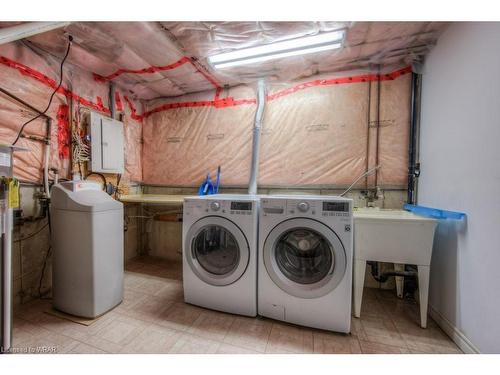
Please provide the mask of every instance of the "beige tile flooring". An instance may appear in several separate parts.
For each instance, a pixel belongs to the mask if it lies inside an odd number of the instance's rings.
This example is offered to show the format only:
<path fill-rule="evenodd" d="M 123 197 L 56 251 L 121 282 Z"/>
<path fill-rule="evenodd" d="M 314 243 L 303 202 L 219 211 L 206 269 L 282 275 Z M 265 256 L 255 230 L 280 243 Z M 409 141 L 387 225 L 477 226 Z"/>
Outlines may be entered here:
<path fill-rule="evenodd" d="M 88 327 L 43 313 L 50 307 L 50 300 L 37 300 L 21 307 L 15 314 L 14 327 L 14 346 L 21 352 L 27 348 L 34 352 L 43 348 L 59 353 L 243 353 L 459 353 L 459 349 L 440 329 L 431 319 L 427 329 L 421 329 L 418 324 L 418 305 L 397 299 L 394 292 L 371 289 L 365 289 L 361 319 L 352 318 L 352 334 L 346 335 L 297 326 L 264 318 L 249 318 L 208 310 L 183 303 L 182 265 L 143 256 L 135 259 L 127 265 L 125 277 L 125 295 L 123 303 Z"/>

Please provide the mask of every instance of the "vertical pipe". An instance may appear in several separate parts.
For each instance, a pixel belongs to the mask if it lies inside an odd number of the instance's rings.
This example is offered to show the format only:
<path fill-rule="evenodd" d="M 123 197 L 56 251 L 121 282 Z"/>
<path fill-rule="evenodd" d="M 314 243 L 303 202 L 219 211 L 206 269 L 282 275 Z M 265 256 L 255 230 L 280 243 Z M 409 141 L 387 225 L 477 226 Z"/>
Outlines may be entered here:
<path fill-rule="evenodd" d="M 44 186 L 45 194 L 47 198 L 50 198 L 49 179 L 49 166 L 50 156 L 51 144 L 50 146 L 51 140 L 51 120 L 49 117 L 46 121 L 46 136 L 45 143 L 44 166 Z"/>
<path fill-rule="evenodd" d="M 379 166 L 379 158 L 380 136 L 380 115 L 381 93 L 381 88 L 380 69 L 380 65 L 378 69 L 377 82 L 377 101 L 376 124 L 376 149 L 375 162 L 375 166 Z M 375 187 L 379 186 L 378 185 L 378 170 L 376 170 L 375 173 Z"/>
<path fill-rule="evenodd" d="M 365 170 L 369 170 L 369 166 L 370 146 L 370 131 L 371 109 L 371 80 L 366 83 L 368 84 L 367 101 L 367 130 L 366 153 L 366 157 Z M 368 174 L 365 179 L 365 189 L 368 190 Z"/>
<path fill-rule="evenodd" d="M 1 304 L 1 321 L 0 334 L 1 332 L 0 353 L 8 352 L 12 344 L 12 256 L 12 238 L 13 216 L 13 211 L 8 202 L 9 190 L 8 184 L 1 182 L 5 185 L 2 188 L 4 197 L 0 197 L 0 233 L 1 241 L 0 246 L 2 250 L 0 254 L 1 274 L 1 294 L 0 298 Z"/>
<path fill-rule="evenodd" d="M 265 92 L 265 81 L 261 79 L 258 81 L 257 90 L 257 107 L 253 131 L 252 158 L 250 179 L 248 193 L 252 195 L 257 194 L 257 187 L 258 171 L 259 163 L 260 143 L 261 129 L 266 97 Z"/>
<path fill-rule="evenodd" d="M 111 114 L 111 118 L 116 119 L 116 109 L 115 94 L 116 90 L 114 82 L 110 81 L 109 84 L 109 105 Z"/>
<path fill-rule="evenodd" d="M 409 141 L 408 174 L 408 186 L 407 203 L 412 204 L 416 203 L 417 178 L 419 174 L 418 157 L 418 144 L 419 130 L 420 108 L 421 79 L 421 75 L 416 73 L 412 73 L 411 87 L 410 120 Z"/>

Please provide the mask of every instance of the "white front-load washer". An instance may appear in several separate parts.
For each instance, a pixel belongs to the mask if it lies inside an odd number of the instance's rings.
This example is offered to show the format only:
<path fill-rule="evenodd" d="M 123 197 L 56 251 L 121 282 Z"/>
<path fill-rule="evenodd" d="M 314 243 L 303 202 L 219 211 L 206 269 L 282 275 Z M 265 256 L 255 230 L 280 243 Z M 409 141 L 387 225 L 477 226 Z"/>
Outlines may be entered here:
<path fill-rule="evenodd" d="M 350 333 L 352 288 L 353 235 L 352 200 L 335 196 L 267 196 L 260 199 L 259 232 L 258 303 L 259 315 L 300 325 L 345 333 Z"/>
<path fill-rule="evenodd" d="M 220 194 L 200 197 L 189 197 L 185 199 L 183 209 L 183 285 L 185 302 L 211 309 L 242 315 L 257 316 L 257 277 L 258 197 L 246 195 Z"/>

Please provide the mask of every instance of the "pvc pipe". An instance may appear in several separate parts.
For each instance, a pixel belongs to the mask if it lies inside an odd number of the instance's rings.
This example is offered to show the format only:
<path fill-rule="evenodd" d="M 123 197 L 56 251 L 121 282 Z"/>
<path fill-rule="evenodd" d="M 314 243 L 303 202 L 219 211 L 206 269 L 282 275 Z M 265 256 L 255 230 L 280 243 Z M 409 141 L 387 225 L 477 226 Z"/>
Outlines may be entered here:
<path fill-rule="evenodd" d="M 12 345 L 12 239 L 13 217 L 13 208 L 8 208 L 6 204 L 0 215 L 3 215 L 4 227 L 1 232 L 3 232 L 2 254 L 0 254 L 2 257 L 2 291 L 1 289 L 2 297 L 1 299 L 2 303 L 2 325 L 1 329 L 2 333 L 1 351 L 8 352 Z"/>
<path fill-rule="evenodd" d="M 265 105 L 265 81 L 261 79 L 258 81 L 257 92 L 257 108 L 255 116 L 255 121 L 253 131 L 252 158 L 251 167 L 251 172 L 248 193 L 252 195 L 257 194 L 257 188 L 258 170 L 259 164 L 260 142 L 261 128 Z"/>
<path fill-rule="evenodd" d="M 0 45 L 22 39 L 39 34 L 43 33 L 66 26 L 70 24 L 70 22 L 27 22 L 22 24 L 0 29 Z"/>

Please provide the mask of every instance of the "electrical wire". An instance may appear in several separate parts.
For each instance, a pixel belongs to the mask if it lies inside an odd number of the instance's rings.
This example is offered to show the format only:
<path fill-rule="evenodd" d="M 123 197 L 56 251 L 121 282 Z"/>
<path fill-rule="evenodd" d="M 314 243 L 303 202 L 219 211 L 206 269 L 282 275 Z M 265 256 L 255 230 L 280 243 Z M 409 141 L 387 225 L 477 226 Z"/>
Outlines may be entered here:
<path fill-rule="evenodd" d="M 355 180 L 344 192 L 339 195 L 341 197 L 348 193 L 355 185 L 358 181 L 362 179 L 363 177 L 371 175 L 374 172 L 380 168 L 380 165 L 378 165 L 366 171 Z"/>
<path fill-rule="evenodd" d="M 35 236 L 41 232 L 47 227 L 49 226 L 49 223 L 47 223 L 40 228 L 34 232 L 25 237 L 23 237 L 13 241 L 15 243 L 24 241 L 31 238 Z"/>
<path fill-rule="evenodd" d="M 51 253 L 52 245 L 50 244 L 48 249 L 45 255 L 42 269 L 39 281 L 39 286 L 38 290 L 39 294 L 39 298 L 42 298 L 42 290 L 41 292 L 43 280 L 48 260 L 51 255 Z M 52 229 L 50 213 L 50 207 L 48 204 L 47 209 L 47 216 L 48 220 L 47 224 L 49 229 L 49 234 L 53 233 L 52 232 Z M 51 241 L 51 238 L 48 240 Z"/>
<path fill-rule="evenodd" d="M 41 276 L 39 280 L 38 293 L 39 298 L 42 298 L 42 287 L 43 279 L 44 277 L 47 264 L 47 262 L 51 254 L 52 246 L 49 246 L 48 251 L 47 249 L 46 255 L 44 259 L 43 268 L 42 266 Z"/>
<path fill-rule="evenodd" d="M 19 140 L 26 126 L 32 122 L 36 120 L 42 116 L 44 116 L 49 109 L 52 103 L 52 101 L 55 95 L 60 88 L 62 84 L 63 80 L 63 67 L 66 60 L 69 54 L 73 38 L 69 36 L 68 46 L 67 47 L 66 52 L 61 62 L 60 67 L 60 78 L 58 86 L 54 90 L 51 95 L 47 106 L 44 111 L 43 111 L 23 124 L 20 129 L 13 143 L 11 144 L 15 145 Z"/>

